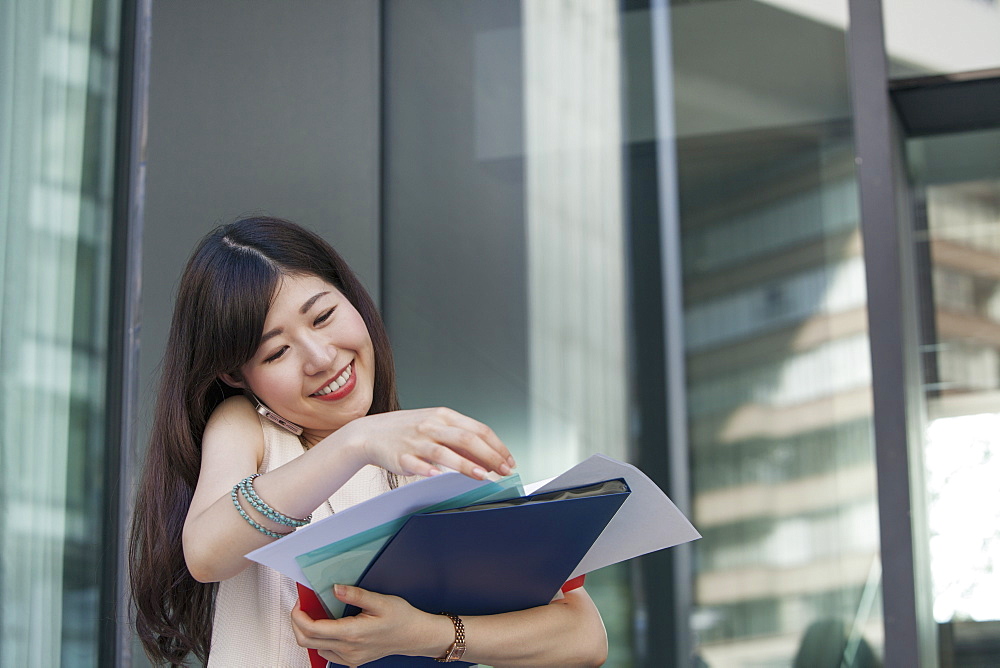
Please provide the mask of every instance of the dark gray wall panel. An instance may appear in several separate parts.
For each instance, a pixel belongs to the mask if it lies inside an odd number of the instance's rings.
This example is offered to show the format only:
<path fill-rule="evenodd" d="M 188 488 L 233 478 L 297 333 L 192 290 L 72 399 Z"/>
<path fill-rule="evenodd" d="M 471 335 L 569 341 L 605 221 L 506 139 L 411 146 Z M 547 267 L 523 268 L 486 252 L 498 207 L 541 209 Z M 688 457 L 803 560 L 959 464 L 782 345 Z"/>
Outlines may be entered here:
<path fill-rule="evenodd" d="M 140 400 L 148 420 L 179 273 L 195 242 L 214 225 L 247 213 L 266 213 L 292 219 L 319 231 L 345 255 L 377 298 L 378 293 L 379 141 L 379 3 L 300 0 L 292 4 L 239 0 L 173 0 L 153 6 L 146 213 L 144 237 Z"/>

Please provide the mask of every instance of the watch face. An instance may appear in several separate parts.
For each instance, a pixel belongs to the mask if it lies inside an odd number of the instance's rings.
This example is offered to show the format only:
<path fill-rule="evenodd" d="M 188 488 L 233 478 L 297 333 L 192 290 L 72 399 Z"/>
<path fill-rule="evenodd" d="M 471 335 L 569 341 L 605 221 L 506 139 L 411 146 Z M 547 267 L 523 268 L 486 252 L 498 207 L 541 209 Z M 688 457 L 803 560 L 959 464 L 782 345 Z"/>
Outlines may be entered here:
<path fill-rule="evenodd" d="M 456 643 L 449 656 L 449 659 L 454 660 L 458 660 L 462 659 L 466 651 L 466 645 L 463 643 Z"/>

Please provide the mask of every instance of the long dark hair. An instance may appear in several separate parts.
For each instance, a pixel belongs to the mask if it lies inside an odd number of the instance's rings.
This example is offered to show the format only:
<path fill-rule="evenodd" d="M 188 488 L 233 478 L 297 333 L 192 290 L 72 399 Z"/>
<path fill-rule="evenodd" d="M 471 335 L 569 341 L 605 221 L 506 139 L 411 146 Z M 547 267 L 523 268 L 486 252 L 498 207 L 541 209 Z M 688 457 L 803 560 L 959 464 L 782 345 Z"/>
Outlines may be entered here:
<path fill-rule="evenodd" d="M 151 661 L 181 666 L 191 652 L 204 663 L 209 654 L 216 583 L 198 583 L 187 570 L 182 547 L 182 527 L 199 476 L 203 430 L 213 410 L 226 398 L 241 391 L 219 382 L 220 374 L 237 372 L 255 354 L 272 299 L 282 275 L 314 275 L 336 286 L 356 308 L 366 324 L 373 344 L 376 368 L 371 414 L 399 409 L 391 350 L 383 322 L 369 294 L 341 256 L 318 235 L 293 223 L 270 217 L 251 217 L 218 227 L 200 242 L 186 266 L 180 282 L 166 350 L 145 466 L 138 486 L 129 547 L 130 575 L 137 632 Z"/>

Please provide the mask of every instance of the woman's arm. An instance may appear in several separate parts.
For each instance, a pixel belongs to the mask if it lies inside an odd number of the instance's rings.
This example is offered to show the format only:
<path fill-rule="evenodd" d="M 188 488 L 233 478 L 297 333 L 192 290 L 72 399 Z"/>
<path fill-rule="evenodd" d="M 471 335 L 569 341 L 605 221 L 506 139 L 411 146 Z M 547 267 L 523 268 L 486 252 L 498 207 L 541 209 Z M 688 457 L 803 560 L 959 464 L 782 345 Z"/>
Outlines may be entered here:
<path fill-rule="evenodd" d="M 584 589 L 576 589 L 547 605 L 522 611 L 495 615 L 462 617 L 466 632 L 467 650 L 462 660 L 500 667 L 585 666 L 601 666 L 607 657 L 607 637 L 599 612 Z M 313 620 L 296 606 L 292 613 L 293 628 L 300 646 L 319 649 L 321 656 L 337 663 L 354 666 L 393 654 L 440 657 L 448 650 L 455 638 L 454 626 L 449 617 L 425 613 L 414 608 L 398 597 L 381 595 L 358 588 L 337 585 L 334 593 L 340 600 L 363 609 L 357 616 L 333 620 Z"/>
<path fill-rule="evenodd" d="M 213 413 L 203 434 L 200 473 L 184 526 L 183 543 L 186 562 L 193 577 L 202 582 L 220 581 L 236 575 L 250 563 L 243 555 L 275 540 L 250 527 L 234 507 L 230 494 L 235 483 L 257 471 L 264 454 L 264 435 L 256 413 L 249 401 L 241 397 L 225 400 Z M 363 465 L 348 448 L 313 448 L 291 462 L 255 480 L 255 490 L 271 506 L 292 517 L 305 517 L 326 498 L 343 484 Z M 281 533 L 290 529 L 268 520 L 252 509 L 246 499 L 239 495 L 238 499 L 246 512 L 265 528 Z M 324 481 L 318 480 L 317 471 L 322 469 Z"/>
<path fill-rule="evenodd" d="M 356 419 L 291 461 L 255 479 L 254 490 L 270 506 L 290 517 L 305 518 L 365 465 L 374 464 L 401 475 L 431 475 L 439 471 L 438 466 L 447 466 L 475 478 L 484 478 L 489 471 L 507 474 L 513 461 L 505 445 L 483 424 L 449 409 L 428 409 L 413 411 L 397 411 Z M 241 396 L 224 400 L 211 416 L 203 435 L 200 474 L 183 529 L 183 546 L 188 569 L 196 580 L 207 582 L 223 580 L 238 574 L 250 563 L 243 555 L 275 540 L 251 527 L 235 508 L 230 495 L 234 484 L 257 471 L 264 453 L 264 436 L 256 413 L 250 402 Z M 271 521 L 256 512 L 241 494 L 237 497 L 245 512 L 265 528 L 282 534 L 289 528 Z"/>

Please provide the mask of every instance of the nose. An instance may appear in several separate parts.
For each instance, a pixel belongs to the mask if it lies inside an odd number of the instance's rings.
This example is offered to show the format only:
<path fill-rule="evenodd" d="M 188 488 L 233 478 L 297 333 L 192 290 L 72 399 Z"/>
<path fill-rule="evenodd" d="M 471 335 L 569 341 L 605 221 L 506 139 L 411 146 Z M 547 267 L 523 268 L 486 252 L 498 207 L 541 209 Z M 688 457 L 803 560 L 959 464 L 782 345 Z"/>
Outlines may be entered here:
<path fill-rule="evenodd" d="M 311 376 L 329 370 L 337 354 L 337 349 L 333 344 L 322 337 L 311 337 L 303 345 L 304 362 L 303 360 L 303 369 L 306 374 Z"/>

